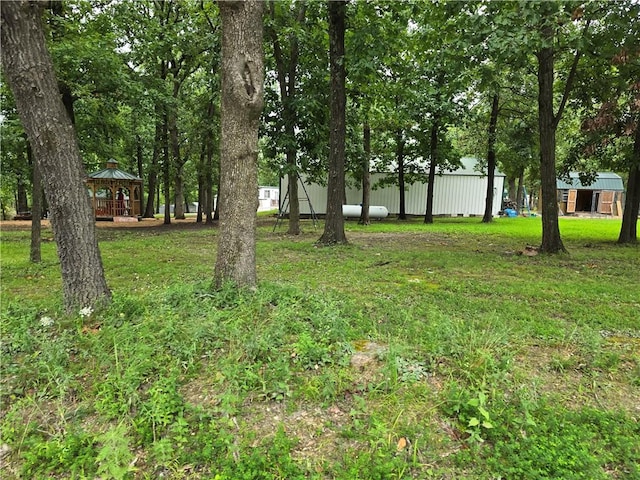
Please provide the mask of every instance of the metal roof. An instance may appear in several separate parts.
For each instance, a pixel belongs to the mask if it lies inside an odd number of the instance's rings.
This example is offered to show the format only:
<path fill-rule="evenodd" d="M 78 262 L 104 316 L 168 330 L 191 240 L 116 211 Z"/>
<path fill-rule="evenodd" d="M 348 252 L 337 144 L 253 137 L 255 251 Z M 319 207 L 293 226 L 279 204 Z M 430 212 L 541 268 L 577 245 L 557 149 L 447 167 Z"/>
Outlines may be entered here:
<path fill-rule="evenodd" d="M 453 170 L 446 169 L 442 166 L 437 166 L 436 171 L 436 175 L 456 175 L 463 176 L 486 177 L 486 162 L 482 162 L 478 159 L 473 157 L 462 157 L 459 161 L 461 166 Z M 372 170 L 372 173 L 381 173 L 394 174 L 397 170 L 397 165 L 393 160 L 390 165 L 381 170 Z M 429 162 L 423 159 L 413 163 L 427 172 L 429 168 Z M 494 177 L 505 177 L 507 176 L 496 168 L 494 173 Z"/>
<path fill-rule="evenodd" d="M 591 185 L 583 185 L 580 180 L 578 172 L 570 172 L 570 183 L 568 183 L 563 180 L 557 179 L 557 188 L 563 190 L 571 189 L 582 190 L 597 190 L 620 191 L 624 191 L 624 186 L 622 178 L 618 175 L 612 172 L 598 172 L 596 179 Z"/>
<path fill-rule="evenodd" d="M 123 171 L 118 169 L 107 168 L 91 174 L 88 177 L 92 178 L 123 180 L 142 180 L 136 176 Z"/>
<path fill-rule="evenodd" d="M 126 172 L 118 169 L 117 166 L 118 162 L 112 159 L 107 161 L 107 168 L 93 173 L 89 175 L 89 178 L 99 179 L 120 180 L 136 180 L 141 181 L 141 178 Z"/>
<path fill-rule="evenodd" d="M 461 167 L 455 170 L 445 170 L 440 165 L 437 169 L 438 175 L 456 175 L 481 177 L 486 176 L 486 161 L 482 168 L 480 168 L 481 163 L 479 159 L 472 157 L 463 157 L 460 159 Z M 494 177 L 503 177 L 507 176 L 496 168 L 494 173 Z"/>

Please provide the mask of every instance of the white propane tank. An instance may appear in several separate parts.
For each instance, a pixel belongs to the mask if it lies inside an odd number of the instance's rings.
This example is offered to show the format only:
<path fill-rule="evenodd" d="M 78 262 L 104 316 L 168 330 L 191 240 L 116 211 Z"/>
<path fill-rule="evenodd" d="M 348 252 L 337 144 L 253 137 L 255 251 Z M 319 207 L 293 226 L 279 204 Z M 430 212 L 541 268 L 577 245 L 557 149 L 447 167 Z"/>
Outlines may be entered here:
<path fill-rule="evenodd" d="M 344 218 L 359 218 L 361 214 L 362 209 L 361 205 L 342 205 L 343 213 Z M 380 219 L 388 217 L 388 209 L 384 206 L 369 206 L 369 217 L 372 219 Z"/>

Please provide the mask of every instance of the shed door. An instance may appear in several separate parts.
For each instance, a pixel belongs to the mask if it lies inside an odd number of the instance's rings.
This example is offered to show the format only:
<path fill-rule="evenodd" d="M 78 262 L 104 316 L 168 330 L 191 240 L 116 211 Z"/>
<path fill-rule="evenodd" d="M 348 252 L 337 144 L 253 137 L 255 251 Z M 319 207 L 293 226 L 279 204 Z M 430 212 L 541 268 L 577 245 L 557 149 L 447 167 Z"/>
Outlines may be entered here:
<path fill-rule="evenodd" d="M 598 212 L 604 214 L 612 214 L 612 205 L 614 200 L 614 196 L 615 192 L 611 191 L 602 191 L 600 194 L 600 199 L 598 207 Z"/>
<path fill-rule="evenodd" d="M 570 189 L 568 192 L 567 203 L 566 212 L 569 213 L 575 213 L 576 209 L 577 190 L 575 189 Z"/>

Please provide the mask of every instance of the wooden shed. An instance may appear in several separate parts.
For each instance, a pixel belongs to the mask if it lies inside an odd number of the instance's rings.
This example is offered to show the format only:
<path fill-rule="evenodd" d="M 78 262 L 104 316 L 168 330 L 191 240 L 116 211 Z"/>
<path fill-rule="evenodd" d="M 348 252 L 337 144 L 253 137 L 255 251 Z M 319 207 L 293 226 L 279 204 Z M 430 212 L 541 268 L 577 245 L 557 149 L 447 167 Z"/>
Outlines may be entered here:
<path fill-rule="evenodd" d="M 610 172 L 599 172 L 594 182 L 589 185 L 582 183 L 578 172 L 571 172 L 569 181 L 557 179 L 558 204 L 563 214 L 574 214 L 582 212 L 588 213 L 618 216 L 622 215 L 622 206 L 624 202 L 624 186 L 622 178 L 617 174 Z"/>
<path fill-rule="evenodd" d="M 484 214 L 488 177 L 479 171 L 478 160 L 471 157 L 463 157 L 461 161 L 462 166 L 454 171 L 438 171 L 434 183 L 433 214 L 443 216 L 480 216 Z M 398 176 L 393 173 L 371 173 L 372 188 L 370 199 L 371 206 L 385 206 L 390 215 L 398 214 L 400 209 L 400 198 L 398 185 L 379 184 L 388 176 Z M 327 195 L 327 186 L 306 182 L 304 191 L 299 179 L 299 187 L 300 213 L 310 214 L 310 203 L 317 214 L 324 214 L 326 209 Z M 406 215 L 424 215 L 426 210 L 427 182 L 417 182 L 406 186 L 405 203 Z M 505 175 L 497 170 L 494 176 L 493 215 L 497 216 L 501 206 Z M 362 188 L 347 186 L 345 194 L 347 205 L 359 205 L 362 201 Z M 288 181 L 286 176 L 282 182 L 283 192 L 282 199 L 286 197 L 288 189 Z M 283 211 L 289 213 L 286 202 Z"/>
<path fill-rule="evenodd" d="M 91 200 L 95 218 L 102 220 L 112 220 L 116 221 L 137 220 L 142 213 L 142 179 L 117 168 L 118 162 L 110 158 L 106 164 L 106 168 L 89 175 L 86 182 Z"/>

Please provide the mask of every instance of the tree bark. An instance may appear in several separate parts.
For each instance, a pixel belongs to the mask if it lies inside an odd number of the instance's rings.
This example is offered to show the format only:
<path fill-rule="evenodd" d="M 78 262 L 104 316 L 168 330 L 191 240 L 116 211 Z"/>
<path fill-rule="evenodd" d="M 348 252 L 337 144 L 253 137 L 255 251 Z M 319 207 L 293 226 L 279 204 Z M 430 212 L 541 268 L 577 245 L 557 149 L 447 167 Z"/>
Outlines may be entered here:
<path fill-rule="evenodd" d="M 370 204 L 370 192 L 371 188 L 370 181 L 370 169 L 371 147 L 371 131 L 369 122 L 365 120 L 363 127 L 363 145 L 364 155 L 362 167 L 362 206 L 361 215 L 359 220 L 359 224 L 366 225 L 370 225 L 370 218 L 369 214 Z"/>
<path fill-rule="evenodd" d="M 37 166 L 42 174 L 44 188 L 51 214 L 51 221 L 61 267 L 64 302 L 67 311 L 85 307 L 96 307 L 109 301 L 111 295 L 106 283 L 96 236 L 94 217 L 84 181 L 85 175 L 74 129 L 61 101 L 52 60 L 47 50 L 42 22 L 40 5 L 27 1 L 0 2 L 2 22 L 2 62 L 8 83 L 13 93 L 21 120 L 29 139 Z"/>
<path fill-rule="evenodd" d="M 396 130 L 396 159 L 398 167 L 398 176 L 399 198 L 399 209 L 398 220 L 406 220 L 406 197 L 405 182 L 404 159 L 404 144 L 403 133 L 401 129 Z"/>
<path fill-rule="evenodd" d="M 206 200 L 205 205 L 206 211 L 205 224 L 213 224 L 214 218 L 214 208 L 213 177 L 214 162 L 213 161 L 214 147 L 212 139 L 207 142 L 206 165 L 205 182 Z M 217 211 L 217 205 L 215 207 Z"/>
<path fill-rule="evenodd" d="M 37 263 L 41 262 L 41 230 L 42 208 L 42 178 L 37 164 L 32 159 L 31 148 L 27 144 L 27 156 L 33 169 L 32 194 L 32 206 L 31 210 L 32 218 L 30 252 L 30 262 Z"/>
<path fill-rule="evenodd" d="M 524 203 L 524 170 L 520 170 L 515 197 L 516 209 L 520 214 Z"/>
<path fill-rule="evenodd" d="M 217 115 L 215 105 L 213 101 L 213 91 L 207 105 L 207 119 L 209 126 L 203 137 L 203 150 L 205 156 L 203 166 L 203 214 L 205 219 L 205 223 L 210 225 L 213 224 L 214 216 L 213 173 L 214 165 L 213 158 L 215 146 L 214 143 L 215 136 L 213 127 L 214 121 Z"/>
<path fill-rule="evenodd" d="M 434 185 L 437 165 L 438 163 L 438 133 L 439 127 L 437 118 L 435 119 L 431 128 L 430 143 L 430 162 L 428 178 L 426 208 L 424 222 L 426 224 L 431 224 L 434 222 L 433 215 L 433 205 Z"/>
<path fill-rule="evenodd" d="M 203 209 L 206 204 L 206 193 L 205 186 L 206 180 L 205 176 L 206 160 L 206 135 L 203 135 L 197 171 L 198 185 L 198 194 L 197 198 L 198 203 L 196 219 L 196 223 L 203 223 Z"/>
<path fill-rule="evenodd" d="M 136 155 L 137 165 L 138 177 L 142 179 L 145 177 L 143 175 L 144 171 L 143 166 L 144 160 L 143 147 L 142 140 L 139 134 L 136 134 L 135 139 L 136 137 Z M 145 205 L 144 194 L 144 190 L 142 187 L 140 190 L 140 206 Z M 141 214 L 142 212 L 138 213 Z"/>
<path fill-rule="evenodd" d="M 28 176 L 26 168 L 21 168 L 18 172 L 16 190 L 16 213 L 25 213 L 29 211 L 27 192 Z M 17 154 L 17 160 L 21 165 L 25 165 L 28 163 L 25 159 L 25 151 L 21 146 Z"/>
<path fill-rule="evenodd" d="M 495 180 L 496 158 L 496 153 L 495 149 L 496 139 L 497 124 L 499 109 L 499 98 L 498 94 L 494 94 L 492 102 L 492 106 L 488 130 L 488 143 L 487 166 L 487 186 L 484 217 L 483 215 L 482 223 L 490 223 L 493 219 L 493 210 L 494 190 Z"/>
<path fill-rule="evenodd" d="M 346 121 L 345 117 L 346 103 L 346 91 L 345 84 L 346 80 L 345 55 L 345 31 L 346 1 L 328 1 L 329 25 L 330 73 L 331 80 L 330 93 L 330 120 L 328 197 L 324 232 L 318 243 L 324 245 L 343 244 L 347 243 L 344 227 L 344 219 L 342 210 L 343 200 L 345 193 L 345 155 Z"/>
<path fill-rule="evenodd" d="M 515 201 L 517 193 L 516 177 L 515 176 L 513 177 L 509 177 L 507 181 L 508 187 L 508 197 L 510 201 Z"/>
<path fill-rule="evenodd" d="M 144 215 L 144 218 L 154 218 L 157 205 L 154 205 L 156 197 L 156 192 L 158 184 L 158 175 L 159 159 L 162 147 L 162 124 L 160 112 L 160 107 L 156 105 L 156 118 L 154 142 L 152 158 L 148 178 L 148 193 L 146 206 Z"/>
<path fill-rule="evenodd" d="M 164 207 L 164 218 L 163 223 L 167 225 L 171 224 L 171 199 L 170 194 L 171 172 L 171 165 L 169 148 L 168 129 L 168 115 L 164 113 L 162 123 L 162 153 L 163 185 Z"/>
<path fill-rule="evenodd" d="M 538 59 L 538 111 L 540 146 L 540 165 L 542 220 L 542 242 L 540 250 L 545 253 L 566 253 L 560 234 L 558 218 L 556 167 L 555 163 L 556 137 L 557 120 L 554 114 L 553 104 L 554 88 L 554 50 L 551 45 L 540 49 L 536 55 Z M 553 28 L 548 26 L 543 28 L 543 35 L 552 45 L 553 37 Z"/>
<path fill-rule="evenodd" d="M 174 61 L 172 71 L 174 77 L 173 88 L 173 97 L 174 101 L 169 109 L 169 113 L 167 117 L 167 124 L 171 156 L 171 162 L 174 168 L 174 219 L 185 219 L 184 177 L 183 174 L 183 168 L 186 160 L 182 160 L 180 149 L 179 135 L 177 121 L 177 106 L 181 82 L 176 79 L 180 70 L 180 64 Z"/>
<path fill-rule="evenodd" d="M 637 243 L 637 222 L 640 211 L 640 119 L 636 119 L 636 124 L 633 153 L 627 186 L 627 190 L 621 228 L 618 240 L 618 244 L 633 244 Z"/>
<path fill-rule="evenodd" d="M 557 184 L 555 160 L 556 140 L 556 132 L 568 100 L 577 71 L 578 64 L 581 56 L 581 51 L 577 50 L 567 77 L 557 113 L 554 114 L 554 62 L 555 22 L 548 9 L 552 2 L 543 3 L 543 25 L 540 30 L 544 44 L 536 54 L 538 61 L 538 111 L 540 146 L 541 208 L 542 212 L 542 224 L 543 230 L 540 251 L 546 253 L 567 253 L 561 239 L 558 221 Z M 589 27 L 591 21 L 587 21 L 584 28 L 585 35 Z"/>
<path fill-rule="evenodd" d="M 220 229 L 215 274 L 215 284 L 218 289 L 230 281 L 238 287 L 254 288 L 257 284 L 256 263 L 256 225 L 258 202 L 258 135 L 260 117 L 263 106 L 264 83 L 263 18 L 264 2 L 249 0 L 248 1 L 220 2 L 219 6 L 222 25 L 222 72 L 221 127 L 221 174 L 219 198 L 220 218 Z"/>

